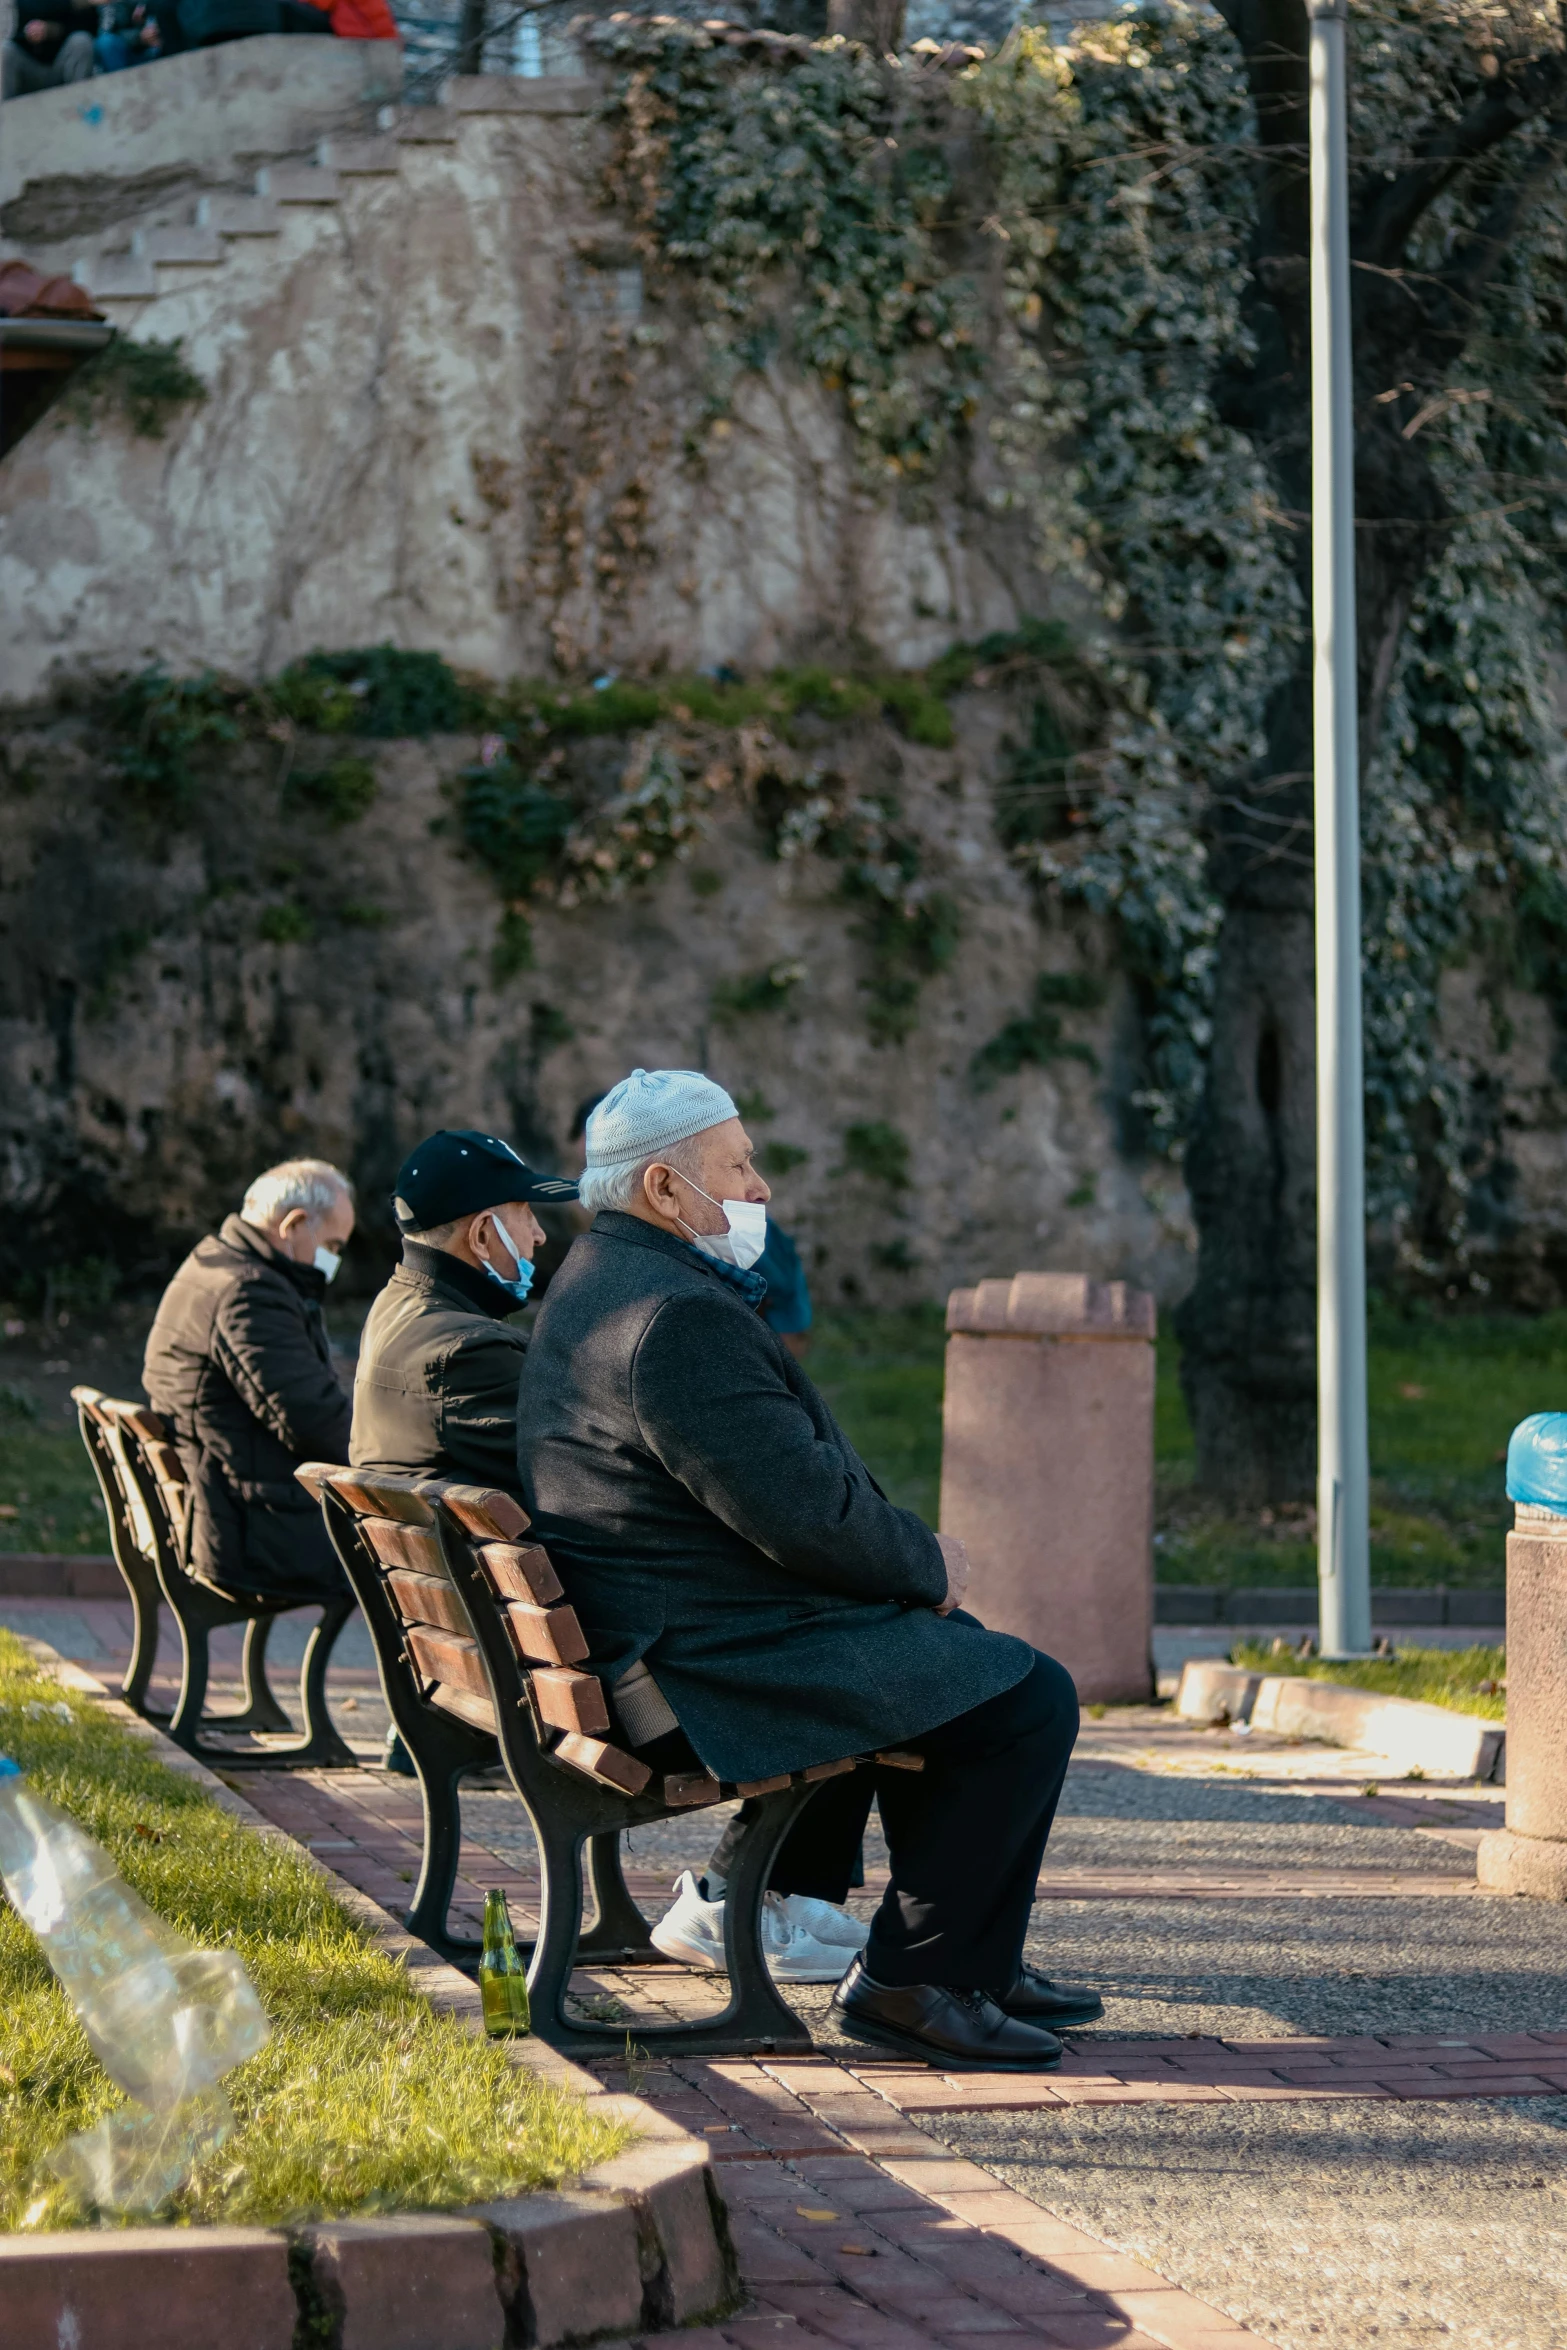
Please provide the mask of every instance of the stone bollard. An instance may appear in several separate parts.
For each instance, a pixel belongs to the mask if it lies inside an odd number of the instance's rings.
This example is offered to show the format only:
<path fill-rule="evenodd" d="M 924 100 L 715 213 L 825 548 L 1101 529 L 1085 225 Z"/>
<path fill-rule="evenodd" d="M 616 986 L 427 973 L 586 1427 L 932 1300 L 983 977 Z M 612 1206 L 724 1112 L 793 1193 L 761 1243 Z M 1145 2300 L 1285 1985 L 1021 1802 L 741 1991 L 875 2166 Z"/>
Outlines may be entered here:
<path fill-rule="evenodd" d="M 1021 1636 L 1068 1667 L 1083 1702 L 1145 1702 L 1151 1695 L 1154 1356 L 1155 1308 L 1149 1293 L 1072 1274 L 1022 1273 L 949 1295 L 940 1525 L 966 1543 L 974 1566 L 968 1604 L 987 1626 Z"/>
<path fill-rule="evenodd" d="M 1567 1513 L 1518 1501 L 1507 1547 L 1506 1827 L 1480 1836 L 1476 1880 L 1485 1889 L 1567 1902 Z"/>

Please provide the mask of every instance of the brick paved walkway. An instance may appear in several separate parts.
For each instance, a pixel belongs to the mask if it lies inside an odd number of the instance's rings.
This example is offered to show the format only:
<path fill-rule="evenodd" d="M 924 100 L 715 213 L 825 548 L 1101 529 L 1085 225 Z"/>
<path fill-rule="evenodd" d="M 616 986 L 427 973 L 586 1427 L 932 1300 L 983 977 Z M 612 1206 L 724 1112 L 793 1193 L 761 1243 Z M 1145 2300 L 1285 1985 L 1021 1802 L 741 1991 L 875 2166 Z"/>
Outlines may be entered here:
<path fill-rule="evenodd" d="M 976 2335 L 1004 2350 L 1241 2350 L 1263 2339 L 1153 2270 L 1051 2214 L 915 2128 L 874 2092 L 829 2061 L 757 2065 L 738 2059 L 656 2065 L 633 2075 L 637 2092 L 710 2141 L 750 2296 L 744 2315 L 681 2339 L 693 2350 L 794 2340 L 861 2350 L 971 2350 Z M 621 2085 L 623 2068 L 603 2068 Z"/>

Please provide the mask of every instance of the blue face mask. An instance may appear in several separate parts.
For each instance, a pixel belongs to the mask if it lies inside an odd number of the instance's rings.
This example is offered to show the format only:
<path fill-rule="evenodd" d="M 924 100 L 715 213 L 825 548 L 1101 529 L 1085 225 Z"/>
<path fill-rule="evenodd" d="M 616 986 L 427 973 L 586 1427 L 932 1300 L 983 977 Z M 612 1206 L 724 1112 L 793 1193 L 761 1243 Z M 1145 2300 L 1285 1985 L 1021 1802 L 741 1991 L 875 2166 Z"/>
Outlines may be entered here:
<path fill-rule="evenodd" d="M 526 1300 L 532 1285 L 534 1270 L 533 1262 L 521 1255 L 506 1228 L 497 1215 L 492 1215 L 492 1228 L 516 1267 L 516 1276 L 508 1279 L 486 1262 L 485 1269 L 491 1279 L 516 1299 L 519 1304 Z"/>

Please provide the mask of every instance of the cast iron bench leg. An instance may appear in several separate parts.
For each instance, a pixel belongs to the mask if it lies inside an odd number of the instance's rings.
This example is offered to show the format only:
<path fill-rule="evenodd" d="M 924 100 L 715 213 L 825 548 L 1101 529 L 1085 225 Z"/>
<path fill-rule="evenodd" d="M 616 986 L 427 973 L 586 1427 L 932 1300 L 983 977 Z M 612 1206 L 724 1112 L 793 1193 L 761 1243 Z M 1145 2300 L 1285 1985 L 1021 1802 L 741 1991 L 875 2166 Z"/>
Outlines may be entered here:
<path fill-rule="evenodd" d="M 578 1947 L 578 1960 L 631 1966 L 668 1963 L 652 1944 L 648 1924 L 626 1886 L 622 1868 L 621 1836 L 618 1830 L 591 1835 L 586 1842 L 586 1877 L 594 1908 L 594 1923 L 582 1934 Z"/>
<path fill-rule="evenodd" d="M 209 1675 L 209 1649 L 207 1628 L 192 1620 L 185 1609 L 175 1610 L 182 1648 L 182 1674 L 180 1692 L 168 1726 L 168 1734 L 174 1743 L 203 1760 L 212 1760 L 211 1752 L 203 1750 L 199 1735 L 199 1727 L 205 1705 Z"/>
<path fill-rule="evenodd" d="M 266 1669 L 266 1648 L 276 1618 L 269 1615 L 253 1619 L 246 1629 L 243 1653 L 243 1678 L 246 1703 L 243 1711 L 223 1718 L 226 1729 L 291 1732 L 294 1725 L 269 1686 Z"/>
<path fill-rule="evenodd" d="M 582 1833 L 534 1817 L 540 1864 L 540 1927 L 528 1973 L 534 2032 L 567 2053 L 624 2054 L 628 2039 L 649 2054 L 804 2054 L 813 2048 L 808 2028 L 780 1996 L 767 1969 L 761 1946 L 761 1909 L 771 1869 L 785 1834 L 816 1788 L 807 1783 L 759 1799 L 757 1815 L 743 1837 L 726 1889 L 726 1938 L 731 1996 L 720 2013 L 691 2023 L 668 2026 L 591 2024 L 569 2017 L 564 2004 L 573 1969 L 581 1961 Z"/>
<path fill-rule="evenodd" d="M 159 1646 L 159 1612 L 162 1596 L 154 1581 L 150 1592 L 131 1583 L 126 1579 L 133 1612 L 133 1649 L 121 1686 L 121 1697 L 138 1715 L 155 1722 L 166 1723 L 171 1719 L 169 1709 L 150 1706 L 147 1702 L 147 1693 Z"/>
<path fill-rule="evenodd" d="M 475 1960 L 483 1947 L 480 1940 L 452 1935 L 448 1929 L 448 1915 L 459 1862 L 461 1835 L 459 1784 L 472 1765 L 471 1757 L 454 1742 L 439 1759 L 430 1749 L 439 1741 L 425 1740 L 423 1754 L 411 1749 L 420 1785 L 424 1818 L 422 1865 L 413 1900 L 403 1922 L 407 1929 L 451 1961 Z"/>

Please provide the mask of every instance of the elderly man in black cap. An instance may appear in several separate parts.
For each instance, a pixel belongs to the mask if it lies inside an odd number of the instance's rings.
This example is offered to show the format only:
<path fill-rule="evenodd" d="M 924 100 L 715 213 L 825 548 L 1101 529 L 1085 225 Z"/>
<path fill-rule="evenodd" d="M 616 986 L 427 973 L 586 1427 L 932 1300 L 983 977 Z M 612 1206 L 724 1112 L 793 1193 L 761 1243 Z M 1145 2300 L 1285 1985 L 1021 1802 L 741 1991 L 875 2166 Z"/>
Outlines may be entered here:
<path fill-rule="evenodd" d="M 375 1301 L 364 1327 L 355 1383 L 350 1460 L 355 1467 L 412 1471 L 516 1490 L 516 1420 L 518 1386 L 527 1339 L 507 1322 L 528 1296 L 536 1251 L 545 1237 L 532 1203 L 565 1203 L 578 1196 L 574 1182 L 533 1171 L 504 1140 L 473 1130 L 441 1130 L 416 1147 L 397 1174 L 393 1208 L 402 1237 L 403 1260 Z"/>

